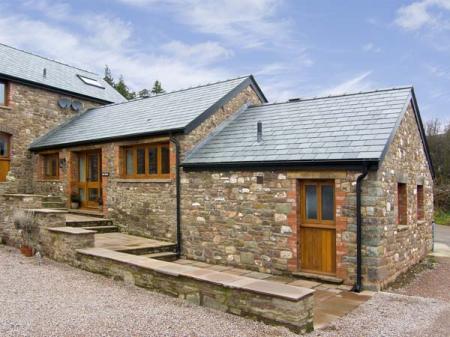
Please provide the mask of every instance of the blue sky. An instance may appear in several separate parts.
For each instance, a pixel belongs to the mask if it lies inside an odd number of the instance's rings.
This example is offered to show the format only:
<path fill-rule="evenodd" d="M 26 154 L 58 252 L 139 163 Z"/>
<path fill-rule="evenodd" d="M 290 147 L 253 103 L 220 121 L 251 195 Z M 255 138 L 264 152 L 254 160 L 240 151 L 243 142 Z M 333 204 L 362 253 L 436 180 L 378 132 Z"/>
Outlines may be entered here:
<path fill-rule="evenodd" d="M 0 42 L 101 73 L 105 64 L 109 65 L 117 78 L 121 73 L 134 91 L 151 85 L 155 79 L 159 79 L 167 91 L 212 82 L 250 73 L 254 74 L 270 101 L 283 101 L 289 98 L 342 93 L 414 84 L 423 119 L 439 118 L 450 121 L 450 0 L 393 1 L 389 0 L 365 1 L 210 0 L 122 0 L 72 1 L 26 0 L 0 1 Z"/>

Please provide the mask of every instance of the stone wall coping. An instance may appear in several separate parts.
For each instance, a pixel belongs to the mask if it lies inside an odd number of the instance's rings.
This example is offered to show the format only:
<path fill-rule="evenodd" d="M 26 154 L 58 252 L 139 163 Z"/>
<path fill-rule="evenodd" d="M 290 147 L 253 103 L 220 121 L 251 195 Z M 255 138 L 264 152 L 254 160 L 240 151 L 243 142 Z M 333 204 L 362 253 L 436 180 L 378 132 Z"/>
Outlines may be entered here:
<path fill-rule="evenodd" d="M 47 228 L 48 231 L 53 232 L 66 234 L 77 235 L 81 235 L 94 234 L 97 232 L 92 230 L 88 230 L 78 227 L 53 227 L 51 228 Z"/>
<path fill-rule="evenodd" d="M 65 210 L 53 209 L 40 208 L 38 209 L 25 209 L 26 212 L 38 213 L 51 214 L 66 214 L 69 212 Z"/>
<path fill-rule="evenodd" d="M 7 197 L 13 197 L 17 198 L 32 197 L 43 198 L 47 197 L 45 195 L 31 194 L 20 194 L 8 193 L 4 193 L 6 194 L 2 194 L 2 196 Z"/>
<path fill-rule="evenodd" d="M 102 248 L 92 248 L 88 249 L 81 249 L 77 250 L 78 253 L 94 257 L 102 258 L 135 266 L 168 275 L 177 277 L 181 276 L 230 288 L 243 290 L 296 302 L 313 294 L 314 290 L 300 287 L 287 285 L 269 281 L 252 279 L 244 276 L 233 275 L 221 272 L 190 266 L 181 265 L 169 262 L 152 259 L 147 257 L 128 254 L 114 251 Z"/>
<path fill-rule="evenodd" d="M 116 179 L 113 181 L 120 183 L 171 183 L 174 181 L 171 179 L 133 179 L 119 178 L 121 179 Z"/>

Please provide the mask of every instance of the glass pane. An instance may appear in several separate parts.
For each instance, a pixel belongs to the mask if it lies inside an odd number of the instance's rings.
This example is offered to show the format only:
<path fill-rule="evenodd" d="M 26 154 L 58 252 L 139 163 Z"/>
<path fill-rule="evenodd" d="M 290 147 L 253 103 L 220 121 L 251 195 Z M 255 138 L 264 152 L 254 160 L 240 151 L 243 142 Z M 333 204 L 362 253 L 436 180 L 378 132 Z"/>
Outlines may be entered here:
<path fill-rule="evenodd" d="M 314 185 L 306 185 L 306 218 L 309 219 L 317 219 L 317 193 L 316 186 Z"/>
<path fill-rule="evenodd" d="M 82 155 L 80 155 L 79 160 L 79 181 L 81 182 L 85 182 L 86 180 L 85 160 L 85 157 Z"/>
<path fill-rule="evenodd" d="M 169 146 L 162 146 L 161 149 L 161 168 L 162 174 L 166 174 L 170 173 L 170 153 Z"/>
<path fill-rule="evenodd" d="M 322 212 L 322 220 L 333 220 L 334 218 L 334 190 L 332 185 L 323 185 L 321 188 L 321 194 L 322 192 L 321 198 L 322 198 L 321 202 Z"/>
<path fill-rule="evenodd" d="M 82 202 L 86 201 L 85 194 L 85 190 L 80 188 L 79 191 L 80 199 Z"/>
<path fill-rule="evenodd" d="M 97 202 L 98 200 L 98 189 L 94 189 L 90 188 L 88 190 L 88 195 L 89 201 Z"/>
<path fill-rule="evenodd" d="M 150 147 L 149 150 L 149 174 L 157 174 L 157 147 Z"/>
<path fill-rule="evenodd" d="M 6 147 L 6 140 L 5 140 L 1 138 L 0 139 L 0 157 L 6 157 L 7 150 Z"/>
<path fill-rule="evenodd" d="M 88 180 L 94 182 L 98 181 L 99 159 L 98 155 L 97 154 L 93 154 L 88 156 Z"/>
<path fill-rule="evenodd" d="M 137 174 L 145 174 L 145 149 L 141 148 L 137 149 Z"/>
<path fill-rule="evenodd" d="M 128 175 L 129 176 L 134 174 L 135 170 L 134 171 L 133 153 L 133 149 L 127 149 L 126 152 L 126 175 Z"/>
<path fill-rule="evenodd" d="M 6 87 L 4 83 L 0 82 L 0 105 L 5 105 L 6 101 Z"/>

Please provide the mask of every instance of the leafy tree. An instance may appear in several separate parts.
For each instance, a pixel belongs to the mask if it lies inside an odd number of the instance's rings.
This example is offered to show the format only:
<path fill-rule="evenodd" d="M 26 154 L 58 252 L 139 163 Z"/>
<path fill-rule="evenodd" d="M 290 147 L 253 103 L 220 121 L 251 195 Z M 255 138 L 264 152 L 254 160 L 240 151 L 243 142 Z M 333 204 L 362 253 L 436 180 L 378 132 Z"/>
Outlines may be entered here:
<path fill-rule="evenodd" d="M 150 91 L 147 89 L 141 89 L 143 90 L 139 91 L 138 96 L 142 98 L 142 97 L 146 97 L 150 96 Z"/>
<path fill-rule="evenodd" d="M 154 85 L 151 91 L 154 94 L 160 94 L 165 92 L 165 90 L 163 89 L 160 81 L 156 80 L 154 83 Z"/>

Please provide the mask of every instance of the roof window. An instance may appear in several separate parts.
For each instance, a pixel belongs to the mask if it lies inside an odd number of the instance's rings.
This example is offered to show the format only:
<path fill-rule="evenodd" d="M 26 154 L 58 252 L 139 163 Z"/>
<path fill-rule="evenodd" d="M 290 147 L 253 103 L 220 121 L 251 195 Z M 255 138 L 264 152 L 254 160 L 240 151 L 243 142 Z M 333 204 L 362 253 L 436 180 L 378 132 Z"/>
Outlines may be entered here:
<path fill-rule="evenodd" d="M 93 86 L 100 88 L 105 89 L 105 88 L 98 80 L 86 77 L 81 75 L 77 75 L 85 84 Z"/>

